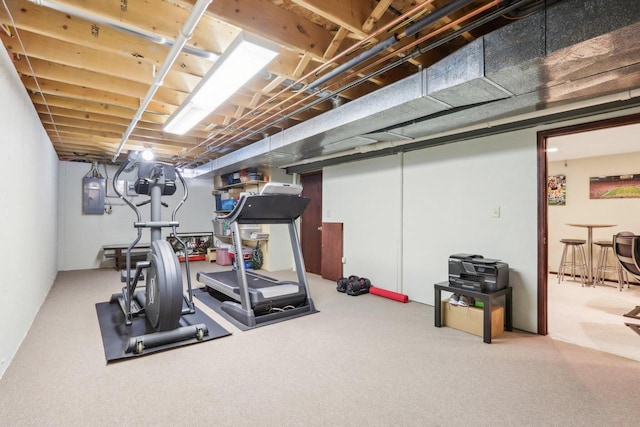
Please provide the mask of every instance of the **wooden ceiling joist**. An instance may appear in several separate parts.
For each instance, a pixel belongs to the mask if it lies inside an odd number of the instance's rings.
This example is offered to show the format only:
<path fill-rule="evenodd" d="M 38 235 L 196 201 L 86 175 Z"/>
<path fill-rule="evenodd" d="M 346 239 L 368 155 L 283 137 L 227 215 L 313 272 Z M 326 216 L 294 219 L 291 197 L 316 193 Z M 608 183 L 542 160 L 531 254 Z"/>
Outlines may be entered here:
<path fill-rule="evenodd" d="M 22 77 L 22 81 L 26 89 L 35 93 L 41 90 L 45 94 L 57 95 L 80 100 L 86 100 L 133 109 L 137 109 L 140 103 L 138 98 L 122 95 L 111 92 L 106 92 L 58 82 L 45 79 L 38 79 L 38 85 L 33 78 L 26 77 Z M 152 101 L 149 105 L 148 111 L 158 114 L 163 114 L 168 117 L 177 107 Z"/>
<path fill-rule="evenodd" d="M 187 48 L 179 54 L 159 88 L 150 91 L 157 72 L 166 60 L 172 43 L 181 31 L 197 0 L 94 1 L 78 0 L 55 0 L 55 9 L 31 0 L 4 0 L 0 12 L 0 40 L 9 53 L 23 85 L 59 155 L 76 160 L 107 159 L 114 155 L 135 116 L 140 116 L 124 147 L 125 151 L 151 146 L 166 161 L 181 159 L 199 164 L 247 145 L 317 116 L 333 108 L 329 95 L 332 91 L 348 101 L 359 98 L 418 71 L 418 66 L 426 67 L 482 34 L 484 28 L 478 28 L 415 58 L 408 55 L 416 49 L 413 43 L 430 43 L 423 37 L 432 30 L 436 38 L 462 28 L 464 13 L 495 6 L 491 0 L 476 0 L 466 9 L 441 19 L 414 37 L 404 37 L 384 52 L 335 76 L 320 87 L 322 94 L 307 89 L 316 79 L 429 13 L 447 4 L 447 0 L 241 0 L 211 2 L 187 43 Z M 266 68 L 183 136 L 163 132 L 164 124 L 241 31 L 248 31 L 280 45 L 279 54 Z M 143 112 L 138 109 L 149 93 L 155 94 Z M 375 72 L 392 63 L 393 67 L 381 73 Z M 219 147 L 215 152 L 206 151 L 206 146 Z"/>
<path fill-rule="evenodd" d="M 98 27 L 98 33 L 95 32 L 95 23 L 45 7 L 39 7 L 25 0 L 5 0 L 13 13 L 11 19 L 6 14 L 4 8 L 0 8 L 0 21 L 7 25 L 14 25 L 20 30 L 24 30 L 51 38 L 85 46 L 102 51 L 138 58 L 144 61 L 160 66 L 169 53 L 170 46 L 156 43 L 151 43 L 140 37 L 103 25 Z M 175 69 L 196 76 L 203 76 L 211 65 L 211 61 L 192 55 L 181 53 L 177 58 Z"/>

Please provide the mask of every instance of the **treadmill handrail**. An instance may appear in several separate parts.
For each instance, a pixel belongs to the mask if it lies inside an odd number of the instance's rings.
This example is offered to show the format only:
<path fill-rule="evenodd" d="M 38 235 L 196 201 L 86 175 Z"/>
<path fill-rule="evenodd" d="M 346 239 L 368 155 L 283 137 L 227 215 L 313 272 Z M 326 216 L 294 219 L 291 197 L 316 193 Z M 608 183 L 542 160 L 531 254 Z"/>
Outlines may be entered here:
<path fill-rule="evenodd" d="M 284 194 L 264 194 L 260 195 L 243 195 L 232 211 L 228 214 L 216 216 L 216 219 L 243 224 L 283 224 L 290 223 L 300 217 L 310 202 L 310 199 L 294 195 Z"/>

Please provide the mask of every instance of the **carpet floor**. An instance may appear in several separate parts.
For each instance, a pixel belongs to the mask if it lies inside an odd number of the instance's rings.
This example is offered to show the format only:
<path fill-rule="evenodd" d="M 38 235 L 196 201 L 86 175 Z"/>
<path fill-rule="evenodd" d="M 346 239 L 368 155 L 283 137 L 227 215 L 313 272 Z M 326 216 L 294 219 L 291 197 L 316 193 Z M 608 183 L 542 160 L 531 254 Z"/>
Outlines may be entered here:
<path fill-rule="evenodd" d="M 201 310 L 233 334 L 225 338 L 160 352 L 121 363 L 106 364 L 94 305 L 119 291 L 119 278 L 115 270 L 61 271 L 20 348 L 0 381 L 0 425 L 7 426 L 254 426 L 542 426 L 638 425 L 640 410 L 633 397 L 639 392 L 640 363 L 627 358 L 523 331 L 505 332 L 486 345 L 480 337 L 449 328 L 434 328 L 434 307 L 414 302 L 405 304 L 369 294 L 353 297 L 336 292 L 334 283 L 309 274 L 312 296 L 319 313 L 243 332 L 200 303 Z M 203 262 L 192 264 L 192 271 L 213 270 L 216 265 Z M 280 279 L 294 277 L 291 272 L 281 272 Z"/>

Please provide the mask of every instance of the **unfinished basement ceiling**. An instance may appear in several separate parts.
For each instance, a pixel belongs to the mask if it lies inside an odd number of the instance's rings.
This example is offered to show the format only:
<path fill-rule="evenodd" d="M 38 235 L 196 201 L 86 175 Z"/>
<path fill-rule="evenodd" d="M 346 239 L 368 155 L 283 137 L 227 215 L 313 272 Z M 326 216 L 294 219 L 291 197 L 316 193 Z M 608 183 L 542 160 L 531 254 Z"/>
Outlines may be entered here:
<path fill-rule="evenodd" d="M 118 162 L 131 150 L 152 149 L 160 159 L 191 169 L 197 175 L 221 174 L 248 167 L 281 167 L 290 172 L 303 172 L 338 163 L 404 151 L 522 128 L 640 106 L 640 2 L 624 0 L 454 0 L 393 1 L 291 0 L 178 1 L 168 0 L 89 2 L 81 0 L 2 0 L 0 37 L 9 52 L 61 160 Z M 236 36 L 243 31 L 261 36 L 279 45 L 279 54 L 263 71 L 183 137 L 163 132 L 163 125 Z M 201 9 L 205 12 L 165 77 L 170 48 L 184 39 L 186 23 Z"/>
<path fill-rule="evenodd" d="M 285 168 L 288 173 L 314 171 L 330 165 L 402 152 L 542 125 L 546 125 L 607 112 L 626 110 L 640 106 L 640 3 L 623 0 L 562 0 L 477 38 L 435 63 L 418 72 L 304 122 L 199 166 L 195 171 L 199 174 L 218 174 L 253 166 L 266 165 Z"/>
<path fill-rule="evenodd" d="M 131 150 L 152 149 L 158 158 L 182 166 L 196 167 L 283 132 L 357 100 L 426 69 L 484 35 L 526 16 L 543 2 L 536 0 L 267 0 L 213 0 L 144 111 L 138 111 L 195 4 L 200 2 L 184 0 L 108 1 L 62 0 L 2 0 L 0 7 L 0 37 L 11 58 L 60 159 L 108 162 L 121 159 Z M 263 71 L 186 135 L 179 136 L 163 132 L 163 123 L 174 112 L 230 43 L 243 30 L 263 37 L 280 45 L 279 55 Z"/>

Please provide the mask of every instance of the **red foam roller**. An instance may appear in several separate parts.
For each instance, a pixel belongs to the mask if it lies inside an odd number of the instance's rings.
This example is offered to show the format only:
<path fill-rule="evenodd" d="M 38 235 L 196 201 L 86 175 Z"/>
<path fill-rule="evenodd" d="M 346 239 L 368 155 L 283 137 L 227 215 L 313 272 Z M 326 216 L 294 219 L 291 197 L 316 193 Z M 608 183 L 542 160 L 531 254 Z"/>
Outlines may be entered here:
<path fill-rule="evenodd" d="M 371 286 L 369 290 L 370 293 L 376 295 L 398 301 L 406 304 L 409 300 L 408 296 L 406 295 L 391 291 L 380 288 L 375 287 Z"/>

